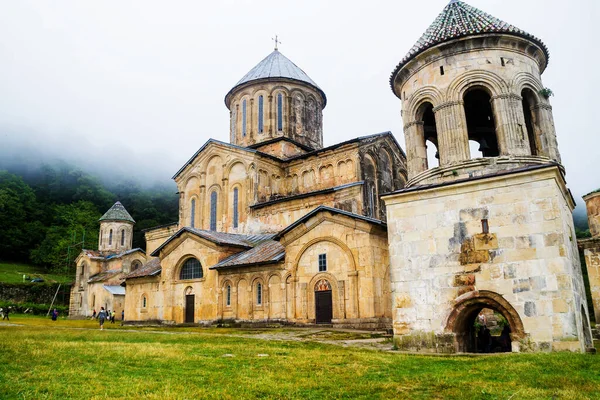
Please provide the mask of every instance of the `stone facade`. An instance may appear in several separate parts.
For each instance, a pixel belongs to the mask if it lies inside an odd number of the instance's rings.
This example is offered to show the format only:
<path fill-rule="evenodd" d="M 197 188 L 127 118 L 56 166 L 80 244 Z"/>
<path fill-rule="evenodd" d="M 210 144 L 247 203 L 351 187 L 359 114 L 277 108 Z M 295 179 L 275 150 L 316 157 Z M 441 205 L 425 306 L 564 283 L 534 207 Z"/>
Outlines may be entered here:
<path fill-rule="evenodd" d="M 591 347 L 589 319 L 572 218 L 574 203 L 565 184 L 550 105 L 544 93 L 541 75 L 547 66 L 548 50 L 538 39 L 459 0 L 449 3 L 431 26 L 394 71 L 390 79 L 392 90 L 401 101 L 407 150 L 408 181 L 406 188 L 384 196 L 387 210 L 395 342 L 400 348 L 438 352 L 475 351 L 478 334 L 475 330 L 475 319 L 482 309 L 492 309 L 508 320 L 513 350 L 562 350 L 583 351 Z M 431 166 L 427 156 L 427 145 L 435 147 L 439 161 Z M 470 144 L 476 144 L 479 154 L 474 154 Z"/>
<path fill-rule="evenodd" d="M 93 310 L 100 311 L 100 306 L 108 310 L 114 310 L 119 317 L 125 306 L 125 292 L 121 286 L 124 276 L 141 267 L 147 260 L 145 252 L 139 248 L 133 249 L 131 247 L 134 222 L 121 203 L 117 202 L 100 220 L 100 227 L 99 250 L 83 250 L 75 260 L 76 268 L 75 282 L 71 289 L 69 317 L 74 318 L 89 317 L 93 314 Z"/>
<path fill-rule="evenodd" d="M 431 351 L 469 351 L 469 345 L 461 335 L 468 333 L 473 316 L 468 314 L 488 306 L 502 313 L 509 322 L 512 332 L 513 350 L 583 350 L 586 341 L 584 327 L 588 322 L 588 313 L 571 212 L 574 205 L 558 168 L 550 166 L 532 171 L 520 172 L 437 187 L 429 190 L 410 190 L 387 197 L 389 241 L 392 270 L 392 290 L 394 305 L 394 330 L 399 347 L 412 348 L 415 335 L 434 333 Z M 450 333 L 458 339 L 445 344 L 443 338 Z M 481 227 L 484 219 L 488 228 Z"/>
<path fill-rule="evenodd" d="M 586 267 L 588 274 L 590 289 L 590 293 L 594 309 L 595 320 L 597 324 L 600 320 L 600 192 L 595 191 L 583 197 L 586 203 L 589 227 L 592 237 L 588 239 L 580 240 L 579 243 L 580 248 L 583 249 Z"/>

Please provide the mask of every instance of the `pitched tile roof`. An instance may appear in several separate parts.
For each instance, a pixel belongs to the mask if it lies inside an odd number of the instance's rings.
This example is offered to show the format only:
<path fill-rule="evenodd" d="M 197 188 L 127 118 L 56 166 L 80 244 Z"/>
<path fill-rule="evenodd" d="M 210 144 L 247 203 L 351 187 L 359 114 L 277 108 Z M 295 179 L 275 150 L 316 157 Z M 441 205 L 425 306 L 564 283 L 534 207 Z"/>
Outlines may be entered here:
<path fill-rule="evenodd" d="M 277 50 L 276 49 L 254 67 L 236 83 L 232 89 L 228 93 L 225 99 L 239 86 L 249 82 L 266 79 L 280 78 L 284 78 L 301 82 L 308 84 L 318 90 L 322 96 L 326 105 L 326 96 L 322 89 L 299 67 Z"/>
<path fill-rule="evenodd" d="M 141 267 L 125 276 L 124 279 L 137 278 L 149 276 L 155 276 L 160 274 L 162 270 L 160 262 L 160 259 L 156 258 L 151 258 L 148 262 Z"/>
<path fill-rule="evenodd" d="M 390 83 L 393 89 L 393 80 L 395 76 L 402 67 L 417 55 L 441 43 L 467 36 L 491 33 L 502 33 L 522 37 L 531 40 L 542 49 L 548 60 L 549 56 L 548 49 L 542 41 L 536 37 L 512 25 L 505 22 L 459 0 L 451 0 L 425 32 L 396 67 L 390 77 Z"/>
<path fill-rule="evenodd" d="M 255 247 L 251 249 L 234 255 L 209 268 L 218 270 L 259 264 L 275 263 L 281 261 L 285 255 L 285 249 L 279 242 L 272 240 L 266 240 Z"/>
<path fill-rule="evenodd" d="M 125 221 L 135 223 L 135 221 L 127 211 L 123 205 L 118 201 L 98 220 L 101 221 L 106 220 L 121 221 Z"/>
<path fill-rule="evenodd" d="M 206 230 L 202 230 L 189 227 L 183 227 L 168 239 L 151 254 L 153 256 L 158 256 L 163 248 L 169 243 L 186 232 L 188 232 L 212 242 L 219 245 L 238 247 L 249 249 L 264 241 L 272 238 L 275 234 L 261 234 L 251 235 L 235 234 Z"/>
<path fill-rule="evenodd" d="M 88 279 L 87 283 L 92 283 L 101 282 L 109 279 L 121 273 L 121 272 L 120 268 L 119 270 L 113 270 L 103 271 L 92 276 Z"/>

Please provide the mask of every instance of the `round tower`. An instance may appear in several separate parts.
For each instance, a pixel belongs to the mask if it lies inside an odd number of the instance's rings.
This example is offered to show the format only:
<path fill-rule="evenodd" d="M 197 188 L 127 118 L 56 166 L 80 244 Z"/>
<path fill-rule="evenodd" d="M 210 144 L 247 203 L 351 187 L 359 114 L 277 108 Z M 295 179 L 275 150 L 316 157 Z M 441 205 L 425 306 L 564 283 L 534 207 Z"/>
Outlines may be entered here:
<path fill-rule="evenodd" d="M 98 250 L 102 252 L 120 253 L 126 251 L 131 250 L 132 246 L 133 228 L 135 221 L 120 202 L 118 201 L 99 219 L 100 225 L 100 232 L 99 237 Z"/>
<path fill-rule="evenodd" d="M 459 0 L 452 0 L 393 71 L 390 82 L 394 94 L 401 99 L 409 179 L 407 186 L 438 183 L 488 174 L 505 170 L 552 162 L 560 163 L 551 107 L 548 98 L 551 93 L 542 84 L 541 75 L 547 66 L 549 55 L 547 48 L 539 39 Z"/>
<path fill-rule="evenodd" d="M 230 111 L 230 140 L 232 144 L 249 147 L 278 138 L 286 138 L 312 149 L 323 148 L 322 125 L 322 111 L 326 104 L 326 95 L 307 74 L 276 49 L 248 72 L 226 95 L 225 103 Z"/>

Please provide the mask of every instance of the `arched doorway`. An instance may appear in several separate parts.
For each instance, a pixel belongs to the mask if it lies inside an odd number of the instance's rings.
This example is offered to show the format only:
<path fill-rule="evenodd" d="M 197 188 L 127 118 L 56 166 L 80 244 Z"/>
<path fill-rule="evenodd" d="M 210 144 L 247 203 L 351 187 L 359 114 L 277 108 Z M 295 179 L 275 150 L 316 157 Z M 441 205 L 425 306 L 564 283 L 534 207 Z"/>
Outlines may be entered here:
<path fill-rule="evenodd" d="M 494 157 L 499 156 L 499 149 L 496 131 L 496 127 L 492 108 L 490 95 L 484 90 L 480 88 L 474 88 L 466 93 L 464 97 L 464 104 L 468 133 L 468 138 L 479 143 L 478 153 L 480 151 L 483 157 Z"/>
<path fill-rule="evenodd" d="M 474 291 L 463 295 L 459 298 L 447 321 L 446 330 L 455 334 L 455 344 L 457 352 L 503 352 L 511 351 L 511 342 L 525 336 L 523 324 L 516 310 L 499 294 L 489 291 Z M 493 316 L 497 325 L 503 326 L 494 331 L 490 329 L 493 325 L 487 322 Z"/>
<path fill-rule="evenodd" d="M 194 323 L 195 305 L 195 296 L 192 287 L 187 287 L 185 291 L 185 323 Z"/>
<path fill-rule="evenodd" d="M 521 94 L 522 98 L 522 104 L 525 121 L 525 125 L 529 142 L 531 154 L 535 156 L 538 155 L 538 146 L 535 129 L 536 120 L 536 116 L 534 111 L 534 107 L 536 104 L 536 99 L 534 93 L 529 89 L 524 89 Z"/>
<path fill-rule="evenodd" d="M 315 285 L 315 308 L 316 324 L 324 323 L 329 324 L 332 322 L 332 314 L 333 310 L 332 305 L 332 291 L 330 283 L 324 279 L 320 279 Z"/>

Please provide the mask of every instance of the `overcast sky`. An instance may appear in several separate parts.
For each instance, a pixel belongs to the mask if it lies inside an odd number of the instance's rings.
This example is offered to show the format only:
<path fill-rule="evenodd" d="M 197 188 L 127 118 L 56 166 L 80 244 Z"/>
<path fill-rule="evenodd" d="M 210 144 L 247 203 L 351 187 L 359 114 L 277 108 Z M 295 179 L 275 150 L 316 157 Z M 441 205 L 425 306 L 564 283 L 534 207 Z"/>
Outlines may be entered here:
<path fill-rule="evenodd" d="M 399 101 L 391 92 L 388 81 L 392 70 L 448 2 L 448 0 L 342 1 L 307 0 L 301 1 L 89 1 L 7 1 L 0 2 L 0 157 L 7 159 L 30 157 L 35 161 L 57 156 L 95 169 L 104 168 L 111 174 L 167 181 L 208 138 L 228 141 L 229 115 L 223 99 L 228 90 L 249 70 L 273 50 L 272 36 L 279 34 L 281 52 L 303 69 L 326 93 L 329 101 L 324 111 L 324 144 L 329 145 L 359 136 L 390 130 L 404 147 Z M 598 27 L 600 4 L 599 0 L 469 0 L 471 4 L 542 39 L 552 54 L 542 82 L 556 94 L 551 100 L 563 162 L 567 170 L 567 182 L 576 197 L 600 187 L 599 165 L 600 137 L 597 126 L 599 84 Z"/>

